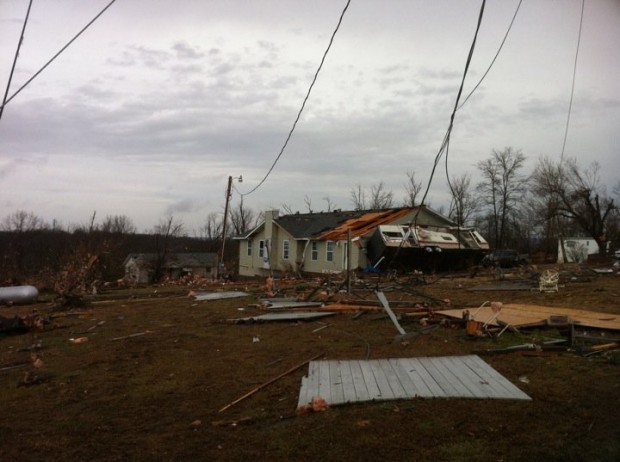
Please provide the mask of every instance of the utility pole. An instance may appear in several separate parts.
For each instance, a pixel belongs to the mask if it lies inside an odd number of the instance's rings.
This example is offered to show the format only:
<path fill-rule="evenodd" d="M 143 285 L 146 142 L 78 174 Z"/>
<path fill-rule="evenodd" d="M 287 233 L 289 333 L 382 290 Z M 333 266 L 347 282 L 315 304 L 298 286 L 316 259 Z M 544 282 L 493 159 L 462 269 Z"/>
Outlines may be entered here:
<path fill-rule="evenodd" d="M 217 270 L 218 278 L 221 277 L 224 269 L 225 249 L 226 236 L 227 226 L 227 220 L 231 195 L 233 177 L 229 176 L 227 185 L 225 205 L 224 218 L 222 229 L 222 242 L 221 246 L 220 257 Z M 241 175 L 238 177 L 234 177 L 240 182 L 242 182 L 242 177 Z"/>

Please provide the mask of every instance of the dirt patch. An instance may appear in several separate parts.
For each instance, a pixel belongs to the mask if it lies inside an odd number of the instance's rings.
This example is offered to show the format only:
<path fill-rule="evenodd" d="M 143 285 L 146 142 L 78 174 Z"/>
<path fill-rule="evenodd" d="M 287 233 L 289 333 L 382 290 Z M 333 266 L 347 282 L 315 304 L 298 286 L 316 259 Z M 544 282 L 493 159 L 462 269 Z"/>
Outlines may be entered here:
<path fill-rule="evenodd" d="M 405 342 L 392 342 L 397 330 L 383 312 L 344 312 L 319 321 L 232 325 L 221 320 L 263 314 L 254 304 L 264 288 L 249 283 L 235 287 L 250 292 L 250 297 L 198 302 L 184 289 L 101 294 L 86 308 L 50 313 L 44 303 L 36 307 L 41 314 L 54 316 L 55 328 L 40 332 L 0 337 L 0 432 L 3 444 L 0 460 L 360 460 L 413 460 L 544 461 L 620 460 L 620 368 L 612 355 L 583 356 L 570 351 L 521 352 L 483 357 L 490 365 L 533 398 L 531 402 L 453 399 L 425 399 L 345 405 L 302 415 L 295 414 L 301 378 L 308 370 L 301 367 L 220 413 L 219 409 L 318 353 L 329 359 L 356 359 L 469 354 L 474 351 L 561 337 L 556 329 L 533 329 L 518 333 L 506 332 L 498 339 L 468 337 L 462 326 L 443 326 Z M 450 299 L 450 307 L 473 308 L 488 300 L 591 310 L 620 315 L 620 275 L 588 273 L 576 268 L 563 276 L 558 293 L 543 293 L 533 290 L 475 292 L 472 287 L 495 282 L 492 275 L 427 278 L 426 284 L 400 281 L 411 292 L 393 289 L 395 282 L 366 280 L 353 288 L 359 298 L 381 282 L 390 301 L 405 300 L 433 307 L 440 300 Z M 288 295 L 300 295 L 313 289 L 309 281 L 290 281 L 279 286 Z M 10 317 L 30 314 L 33 306 L 0 308 L 0 315 Z M 416 317 L 400 320 L 407 331 L 419 328 Z M 525 272 L 502 275 L 503 280 L 530 280 Z M 40 358 L 39 367 L 34 367 L 33 352 Z M 27 372 L 36 382 L 24 384 Z M 86 337 L 86 342 L 69 341 Z"/>

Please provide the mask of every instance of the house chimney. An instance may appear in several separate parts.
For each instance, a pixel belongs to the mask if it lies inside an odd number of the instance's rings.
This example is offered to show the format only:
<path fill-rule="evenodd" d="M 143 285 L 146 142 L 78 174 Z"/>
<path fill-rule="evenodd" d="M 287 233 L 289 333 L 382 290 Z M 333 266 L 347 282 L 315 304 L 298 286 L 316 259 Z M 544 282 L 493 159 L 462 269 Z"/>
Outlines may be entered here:
<path fill-rule="evenodd" d="M 273 221 L 277 219 L 279 215 L 279 210 L 269 210 L 264 212 L 265 228 L 265 238 L 271 240 L 273 233 Z"/>

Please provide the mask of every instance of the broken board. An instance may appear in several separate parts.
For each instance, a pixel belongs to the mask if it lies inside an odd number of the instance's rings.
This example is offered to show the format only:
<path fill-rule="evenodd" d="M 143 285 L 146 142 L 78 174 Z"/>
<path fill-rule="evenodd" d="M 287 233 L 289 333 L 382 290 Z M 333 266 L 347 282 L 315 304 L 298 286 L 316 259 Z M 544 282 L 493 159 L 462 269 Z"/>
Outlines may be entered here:
<path fill-rule="evenodd" d="M 465 398 L 530 400 L 532 399 L 476 355 L 459 356 L 362 360 L 333 360 L 311 361 L 308 376 L 303 377 L 298 402 L 298 408 L 311 402 L 314 397 L 322 397 L 330 406 L 348 403 L 381 400 L 390 400 L 420 398 Z"/>

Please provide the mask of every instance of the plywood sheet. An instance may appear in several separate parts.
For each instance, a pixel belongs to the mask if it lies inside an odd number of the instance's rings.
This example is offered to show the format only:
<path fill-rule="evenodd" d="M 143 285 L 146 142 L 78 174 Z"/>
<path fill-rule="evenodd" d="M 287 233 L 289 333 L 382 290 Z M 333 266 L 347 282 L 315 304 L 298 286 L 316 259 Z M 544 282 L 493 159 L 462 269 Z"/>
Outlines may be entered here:
<path fill-rule="evenodd" d="M 544 322 L 552 316 L 569 316 L 576 325 L 588 327 L 616 330 L 620 330 L 620 314 L 605 313 L 599 312 L 556 307 L 552 307 L 523 304 L 504 304 L 496 319 L 490 322 L 489 325 L 495 326 L 499 325 L 498 321 L 507 323 L 516 327 L 525 326 Z M 481 309 L 475 308 L 469 310 L 474 320 L 485 323 L 493 318 L 494 314 L 489 305 Z M 463 314 L 463 309 L 448 310 L 436 311 L 435 313 L 455 318 L 461 319 Z"/>
<path fill-rule="evenodd" d="M 299 407 L 311 402 L 314 397 L 321 397 L 330 405 L 379 400 L 411 399 L 416 397 L 425 398 L 463 398 L 531 400 L 529 396 L 523 392 L 476 355 L 461 356 L 416 358 L 393 358 L 389 359 L 340 361 L 334 360 L 312 361 L 309 366 L 308 377 L 303 377 L 298 402 Z"/>

